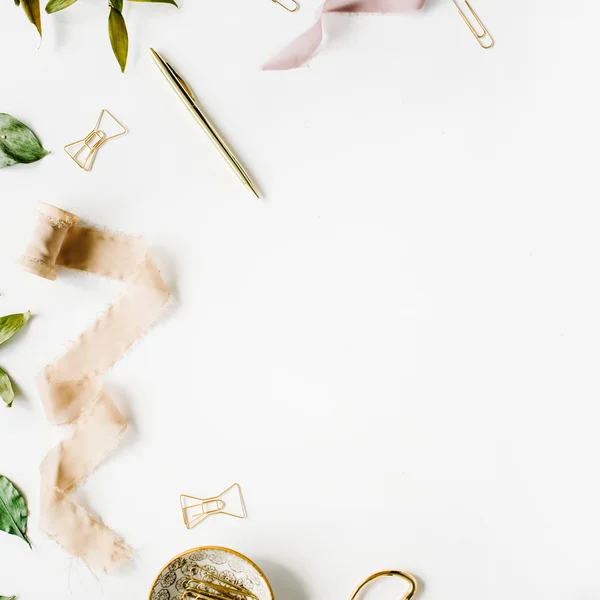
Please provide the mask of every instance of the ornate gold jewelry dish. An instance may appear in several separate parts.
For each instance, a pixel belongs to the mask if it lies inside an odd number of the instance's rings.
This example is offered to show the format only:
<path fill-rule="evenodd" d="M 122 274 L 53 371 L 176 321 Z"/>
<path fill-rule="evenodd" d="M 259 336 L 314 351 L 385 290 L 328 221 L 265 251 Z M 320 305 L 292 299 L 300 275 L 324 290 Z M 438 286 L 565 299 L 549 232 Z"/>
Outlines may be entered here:
<path fill-rule="evenodd" d="M 273 591 L 264 573 L 247 557 L 231 549 L 210 546 L 191 549 L 173 558 L 161 571 L 155 580 L 150 591 L 149 600 L 274 600 Z"/>

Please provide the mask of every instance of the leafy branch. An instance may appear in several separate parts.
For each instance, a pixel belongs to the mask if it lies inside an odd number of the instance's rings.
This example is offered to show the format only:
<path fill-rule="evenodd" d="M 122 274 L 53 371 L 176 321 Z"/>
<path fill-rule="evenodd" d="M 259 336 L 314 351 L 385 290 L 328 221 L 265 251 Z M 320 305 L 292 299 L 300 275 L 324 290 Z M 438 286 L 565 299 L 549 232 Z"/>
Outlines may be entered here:
<path fill-rule="evenodd" d="M 108 21 L 109 37 L 113 52 L 118 62 L 122 72 L 124 72 L 127 63 L 129 43 L 127 27 L 123 15 L 123 0 L 109 0 L 109 14 Z M 14 0 L 16 6 L 22 6 L 28 18 L 36 26 L 41 38 L 42 34 L 42 25 L 40 11 L 40 0 Z M 78 0 L 49 0 L 45 9 L 46 13 L 51 14 L 62 10 L 74 4 Z M 178 7 L 176 0 L 127 0 L 131 2 L 144 2 L 168 4 Z"/>

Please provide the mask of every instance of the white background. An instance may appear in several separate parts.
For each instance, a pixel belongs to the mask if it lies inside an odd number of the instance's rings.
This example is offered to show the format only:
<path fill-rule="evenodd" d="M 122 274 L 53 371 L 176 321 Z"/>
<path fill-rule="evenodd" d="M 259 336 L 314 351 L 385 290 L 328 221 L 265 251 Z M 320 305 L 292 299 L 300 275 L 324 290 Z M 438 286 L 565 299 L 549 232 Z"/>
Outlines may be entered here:
<path fill-rule="evenodd" d="M 421 13 L 387 18 L 327 16 L 328 41 L 306 69 L 280 73 L 261 73 L 260 65 L 312 22 L 317 0 L 303 0 L 302 11 L 292 16 L 267 0 L 181 0 L 181 7 L 126 3 L 131 48 L 128 72 L 122 76 L 108 46 L 105 3 L 86 0 L 45 20 L 42 47 L 22 12 L 7 0 L 0 5 L 0 109 L 30 124 L 52 154 L 36 165 L 11 167 L 0 172 L 0 314 L 33 310 L 36 318 L 0 352 L 0 361 L 22 391 L 11 410 L 0 410 L 0 472 L 14 480 L 28 496 L 33 552 L 18 538 L 0 535 L 0 593 L 21 598 L 145 599 L 155 574 L 170 557 L 188 548 L 208 544 L 230 546 L 250 556 L 267 572 L 279 600 L 345 600 L 357 582 L 376 569 L 399 568 L 413 572 L 423 583 L 422 599 L 470 600 L 520 598 L 591 600 L 599 591 L 598 372 L 600 329 L 598 163 L 598 58 L 595 25 L 600 17 L 600 3 L 551 0 L 474 0 L 474 5 L 498 42 L 494 50 L 481 51 L 449 0 L 431 0 Z M 145 236 L 176 300 L 170 312 L 108 375 L 107 385 L 132 426 L 125 442 L 77 493 L 79 500 L 134 546 L 135 559 L 117 575 L 95 577 L 39 531 L 38 462 L 62 435 L 45 421 L 33 376 L 67 347 L 119 292 L 119 286 L 93 277 L 61 273 L 56 283 L 34 278 L 14 266 L 32 228 L 37 199 L 53 203 L 104 227 Z M 151 45 L 164 53 L 185 77 L 266 195 L 260 202 L 244 189 L 160 77 L 147 51 Z M 236 480 L 242 484 L 250 516 L 245 522 L 216 516 L 190 532 L 184 528 L 178 508 L 178 494 L 212 495 Z M 81 173 L 62 151 L 63 145 L 86 135 L 102 107 L 111 110 L 131 132 L 101 149 L 93 173 Z M 368 599 L 393 600 L 400 588 L 385 585 Z"/>

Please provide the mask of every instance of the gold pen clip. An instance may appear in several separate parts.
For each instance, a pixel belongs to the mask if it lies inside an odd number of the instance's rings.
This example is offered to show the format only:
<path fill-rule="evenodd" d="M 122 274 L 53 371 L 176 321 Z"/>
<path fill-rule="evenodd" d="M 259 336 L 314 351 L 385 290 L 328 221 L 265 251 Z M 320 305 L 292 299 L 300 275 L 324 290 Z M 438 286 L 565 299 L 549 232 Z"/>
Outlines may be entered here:
<path fill-rule="evenodd" d="M 467 26 L 483 49 L 489 49 L 493 47 L 495 43 L 494 40 L 488 30 L 470 4 L 468 0 L 464 0 L 465 5 L 469 10 L 476 23 L 480 29 L 480 31 L 477 30 L 471 21 L 460 7 L 456 0 L 452 0 Z"/>
<path fill-rule="evenodd" d="M 221 514 L 241 519 L 246 518 L 246 511 L 241 489 L 239 483 L 234 483 L 217 496 L 206 498 L 195 497 L 183 494 L 180 497 L 180 504 L 185 526 L 189 529 L 194 527 L 205 519 L 212 515 Z M 225 509 L 229 504 L 228 494 L 235 489 L 238 493 L 240 511 L 235 513 Z"/>
<path fill-rule="evenodd" d="M 173 76 L 178 82 L 183 89 L 188 95 L 195 104 L 197 101 L 191 89 L 183 77 L 173 68 L 171 64 L 165 61 L 166 66 Z"/>
<path fill-rule="evenodd" d="M 289 12 L 293 13 L 299 10 L 300 6 L 296 0 L 273 0 L 273 2 L 279 5 Z"/>
<path fill-rule="evenodd" d="M 78 166 L 87 172 L 91 170 L 97 153 L 100 147 L 107 141 L 123 135 L 127 132 L 126 128 L 107 110 L 103 109 L 99 117 L 93 130 L 84 138 L 65 146 L 64 150 Z"/>

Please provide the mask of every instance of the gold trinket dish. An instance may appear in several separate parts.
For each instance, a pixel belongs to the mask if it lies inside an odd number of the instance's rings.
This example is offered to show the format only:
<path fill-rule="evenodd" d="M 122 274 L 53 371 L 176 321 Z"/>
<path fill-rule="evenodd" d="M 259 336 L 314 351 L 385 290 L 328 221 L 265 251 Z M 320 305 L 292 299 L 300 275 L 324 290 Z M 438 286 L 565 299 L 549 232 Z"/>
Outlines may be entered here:
<path fill-rule="evenodd" d="M 175 557 L 164 566 L 156 578 L 151 588 L 149 600 L 274 600 L 273 591 L 266 577 L 256 564 L 242 554 L 228 548 L 207 546 L 191 549 Z"/>

